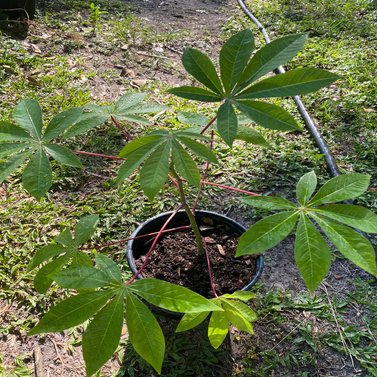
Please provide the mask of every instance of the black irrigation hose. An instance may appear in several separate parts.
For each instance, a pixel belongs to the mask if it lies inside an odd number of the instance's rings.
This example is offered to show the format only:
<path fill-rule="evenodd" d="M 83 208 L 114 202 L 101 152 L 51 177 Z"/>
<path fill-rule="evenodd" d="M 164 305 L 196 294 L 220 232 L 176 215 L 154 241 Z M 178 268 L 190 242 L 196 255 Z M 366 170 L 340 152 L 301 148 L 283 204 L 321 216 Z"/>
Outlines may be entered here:
<path fill-rule="evenodd" d="M 297 108 L 307 127 L 310 133 L 314 139 L 321 153 L 324 155 L 329 172 L 332 177 L 339 176 L 339 171 L 337 165 L 334 158 L 331 153 L 322 135 L 314 123 L 305 106 L 302 101 L 300 96 L 294 96 L 293 99 L 295 101 Z M 237 0 L 239 5 L 247 16 L 255 23 L 259 30 L 263 35 L 266 43 L 270 43 L 271 41 L 268 34 L 266 30 L 259 20 L 252 13 L 245 4 L 243 0 Z M 284 73 L 285 69 L 281 66 L 277 68 L 277 73 Z"/>

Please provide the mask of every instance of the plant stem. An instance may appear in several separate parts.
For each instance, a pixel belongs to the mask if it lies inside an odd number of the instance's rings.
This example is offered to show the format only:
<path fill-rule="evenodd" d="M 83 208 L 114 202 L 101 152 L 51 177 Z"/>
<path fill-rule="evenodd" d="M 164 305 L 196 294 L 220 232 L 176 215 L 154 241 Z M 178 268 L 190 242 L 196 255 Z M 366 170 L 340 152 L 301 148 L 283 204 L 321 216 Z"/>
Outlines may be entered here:
<path fill-rule="evenodd" d="M 216 121 L 217 117 L 217 114 L 215 117 L 211 119 L 207 125 L 202 129 L 200 133 L 203 134 L 204 134 L 209 127 Z"/>
<path fill-rule="evenodd" d="M 211 288 L 214 295 L 214 297 L 218 297 L 215 287 L 215 284 L 214 284 L 212 272 L 210 260 L 207 245 L 205 239 L 203 239 L 203 241 L 205 252 L 208 269 L 208 271 L 210 282 Z"/>
<path fill-rule="evenodd" d="M 203 180 L 200 182 L 203 184 L 210 185 L 218 187 L 225 189 L 242 193 L 253 196 L 260 196 L 260 194 L 253 192 L 229 186 Z"/>
<path fill-rule="evenodd" d="M 192 212 L 187 202 L 184 192 L 182 181 L 178 174 L 176 172 L 172 163 L 171 167 L 171 171 L 174 178 L 176 179 L 180 196 L 181 202 L 185 210 L 189 220 L 196 239 L 198 248 L 198 255 L 202 255 L 204 250 L 203 245 L 202 239 L 198 225 Z"/>
<path fill-rule="evenodd" d="M 77 150 L 73 152 L 76 154 L 83 155 L 85 155 L 94 157 L 109 158 L 107 159 L 120 160 L 124 160 L 124 158 L 120 158 L 122 157 L 108 155 L 95 153 L 82 151 Z"/>
<path fill-rule="evenodd" d="M 158 240 L 162 234 L 169 223 L 179 210 L 181 209 L 182 205 L 180 205 L 169 217 L 162 226 L 158 233 L 156 235 L 148 252 L 145 257 L 145 259 L 142 265 L 134 275 L 126 284 L 129 285 L 133 283 L 142 272 L 149 262 L 149 259 L 154 248 L 157 243 Z"/>

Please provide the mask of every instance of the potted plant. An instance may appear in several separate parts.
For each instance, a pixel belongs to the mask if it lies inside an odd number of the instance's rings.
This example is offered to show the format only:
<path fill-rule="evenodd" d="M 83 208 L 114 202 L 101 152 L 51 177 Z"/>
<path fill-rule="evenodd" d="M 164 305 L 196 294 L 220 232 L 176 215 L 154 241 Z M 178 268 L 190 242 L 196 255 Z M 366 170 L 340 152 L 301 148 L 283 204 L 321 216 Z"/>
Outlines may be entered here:
<path fill-rule="evenodd" d="M 206 88 L 187 86 L 171 89 L 170 93 L 189 99 L 220 104 L 215 116 L 203 128 L 158 129 L 127 143 L 118 156 L 102 156 L 125 160 L 118 173 L 117 180 L 120 184 L 141 166 L 139 179 L 143 191 L 151 201 L 169 179 L 176 187 L 179 204 L 174 211 L 158 219 L 158 226 L 133 235 L 132 241 L 149 239 L 149 246 L 139 253 L 145 257 L 130 280 L 123 282 L 119 267 L 110 259 L 96 252 L 94 265 L 91 256 L 81 248 L 91 237 L 99 220 L 97 215 L 86 216 L 77 223 L 72 233 L 68 228 L 54 238 L 53 242 L 36 252 L 29 265 L 29 271 L 39 267 L 34 280 L 35 289 L 44 294 L 54 281 L 60 287 L 78 292 L 57 304 L 44 316 L 30 334 L 64 330 L 90 320 L 83 336 L 83 352 L 88 375 L 95 373 L 111 356 L 118 345 L 124 320 L 127 324 L 130 340 L 136 351 L 160 373 L 164 355 L 164 337 L 157 321 L 146 302 L 163 309 L 184 314 L 176 331 L 185 331 L 198 325 L 209 316 L 208 335 L 212 345 L 217 348 L 226 337 L 230 323 L 240 330 L 251 333 L 256 314 L 246 303 L 254 296 L 246 290 L 218 293 L 212 275 L 212 267 L 207 247 L 214 235 L 206 233 L 209 228 L 227 229 L 233 227 L 222 217 L 191 210 L 185 193 L 191 186 L 200 191 L 204 181 L 198 169 L 207 170 L 207 162 L 218 162 L 212 146 L 215 131 L 230 148 L 236 139 L 260 145 L 267 142 L 252 128 L 239 124 L 239 112 L 263 127 L 286 131 L 299 129 L 295 119 L 281 107 L 254 99 L 290 96 L 314 91 L 333 82 L 338 76 L 323 70 L 312 68 L 299 68 L 274 77 L 260 79 L 266 74 L 293 58 L 305 43 L 306 35 L 290 35 L 276 40 L 254 53 L 254 39 L 250 30 L 244 30 L 229 38 L 220 51 L 220 76 L 209 58 L 198 50 L 188 48 L 181 59 L 187 71 Z M 367 240 L 348 226 L 367 232 L 377 233 L 377 216 L 363 207 L 331 203 L 356 197 L 366 191 L 370 177 L 359 174 L 350 174 L 334 178 L 323 185 L 315 195 L 316 177 L 312 171 L 301 178 L 297 186 L 297 204 L 284 199 L 262 196 L 248 196 L 245 203 L 261 208 L 283 211 L 258 222 L 245 232 L 235 224 L 233 238 L 240 237 L 235 256 L 261 253 L 275 245 L 288 235 L 298 223 L 295 245 L 295 256 L 298 267 L 310 291 L 314 290 L 327 273 L 330 263 L 330 250 L 312 219 L 340 251 L 360 267 L 377 276 L 373 248 Z M 145 122 L 141 114 L 161 111 L 161 106 L 144 103 L 145 93 L 130 93 L 123 96 L 112 106 L 90 106 L 69 109 L 57 115 L 43 128 L 41 109 L 35 100 L 22 100 L 13 113 L 14 123 L 1 122 L 0 127 L 0 153 L 5 159 L 0 166 L 0 183 L 28 159 L 22 178 L 26 190 L 39 200 L 53 183 L 49 155 L 59 163 L 75 167 L 82 166 L 77 154 L 93 154 L 89 152 L 73 151 L 53 141 L 77 136 L 109 120 L 118 128 L 122 121 Z M 194 233 L 194 252 L 208 270 L 212 297 L 204 297 L 184 287 L 154 278 L 138 279 L 148 263 L 149 258 L 162 235 L 176 230 Z M 204 160 L 204 165 L 198 165 L 197 160 Z"/>

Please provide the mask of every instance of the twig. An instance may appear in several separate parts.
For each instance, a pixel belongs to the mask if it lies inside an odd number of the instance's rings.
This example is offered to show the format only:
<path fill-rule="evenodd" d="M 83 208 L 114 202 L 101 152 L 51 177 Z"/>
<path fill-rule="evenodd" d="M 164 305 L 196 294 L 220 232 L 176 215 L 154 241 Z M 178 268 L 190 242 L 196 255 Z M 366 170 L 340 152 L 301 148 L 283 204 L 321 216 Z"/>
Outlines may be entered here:
<path fill-rule="evenodd" d="M 34 365 L 35 377 L 43 377 L 43 361 L 40 346 L 39 348 L 38 346 L 34 348 L 33 353 L 34 361 Z"/>
<path fill-rule="evenodd" d="M 214 295 L 214 297 L 218 297 L 215 287 L 213 279 L 212 271 L 209 256 L 207 245 L 205 238 L 203 238 L 203 244 L 205 252 L 208 269 L 208 271 L 210 282 L 211 288 Z"/>
<path fill-rule="evenodd" d="M 61 363 L 61 377 L 64 377 L 64 364 L 63 359 L 60 353 L 56 343 L 52 338 L 48 337 L 47 337 L 52 343 L 56 352 L 57 356 L 59 359 Z"/>
<path fill-rule="evenodd" d="M 215 117 L 211 119 L 209 123 L 201 130 L 200 134 L 204 134 L 211 125 L 216 121 L 217 117 L 216 115 Z"/>
<path fill-rule="evenodd" d="M 127 140 L 132 140 L 133 138 L 131 134 L 126 130 L 124 129 L 117 119 L 113 116 L 111 116 L 111 120 L 116 128 L 118 129 Z"/>

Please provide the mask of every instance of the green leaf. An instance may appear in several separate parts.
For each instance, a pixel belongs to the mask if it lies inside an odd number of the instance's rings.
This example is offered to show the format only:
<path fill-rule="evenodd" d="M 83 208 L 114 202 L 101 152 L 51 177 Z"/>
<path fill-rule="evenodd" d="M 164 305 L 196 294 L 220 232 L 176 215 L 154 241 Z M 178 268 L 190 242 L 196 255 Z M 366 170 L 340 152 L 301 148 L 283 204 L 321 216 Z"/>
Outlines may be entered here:
<path fill-rule="evenodd" d="M 285 97 L 305 94 L 316 91 L 331 84 L 339 78 L 339 76 L 324 70 L 316 68 L 299 68 L 271 77 L 265 79 L 253 85 L 237 95 L 236 98 L 239 99 L 267 98 L 272 97 Z"/>
<path fill-rule="evenodd" d="M 250 300 L 255 297 L 255 293 L 249 291 L 245 291 L 241 290 L 242 291 L 237 291 L 231 294 L 225 294 L 221 296 L 220 297 L 220 298 L 237 299 L 238 299 L 245 302 L 251 301 Z"/>
<path fill-rule="evenodd" d="M 119 169 L 117 178 L 117 182 L 120 183 L 128 177 L 135 170 L 141 165 L 143 161 L 149 157 L 151 153 L 157 149 L 164 141 L 163 139 L 158 137 L 158 138 L 151 142 L 142 145 L 136 149 L 129 152 L 127 150 L 127 159 L 125 163 Z M 129 144 L 128 143 L 124 149 L 120 152 L 122 153 Z M 136 140 L 131 143 L 137 142 Z"/>
<path fill-rule="evenodd" d="M 154 368 L 160 374 L 165 352 L 165 340 L 161 329 L 156 319 L 146 305 L 134 295 L 127 291 L 126 297 L 127 301 L 126 306 L 126 320 L 129 334 L 129 338 L 136 352 Z"/>
<path fill-rule="evenodd" d="M 266 196 L 249 196 L 242 198 L 242 202 L 248 205 L 258 208 L 270 210 L 292 210 L 297 208 L 293 203 L 283 198 L 278 197 Z"/>
<path fill-rule="evenodd" d="M 4 157 L 8 157 L 18 152 L 29 149 L 32 146 L 28 143 L 23 143 L 14 142 L 10 143 L 0 143 L 0 159 Z"/>
<path fill-rule="evenodd" d="M 207 312 L 192 313 L 188 313 L 184 314 L 177 327 L 175 332 L 183 332 L 191 329 L 196 327 L 205 320 L 208 316 L 210 312 L 206 311 Z"/>
<path fill-rule="evenodd" d="M 126 113 L 123 114 L 118 112 L 113 115 L 117 116 L 121 116 L 120 117 L 121 120 L 125 115 L 127 117 L 133 114 L 142 114 L 155 113 L 163 111 L 167 109 L 167 107 L 163 105 L 151 103 L 146 103 L 142 104 L 136 105 L 135 106 L 128 108 Z"/>
<path fill-rule="evenodd" d="M 45 153 L 42 149 L 38 149 L 27 165 L 23 173 L 22 180 L 24 188 L 33 196 L 39 201 L 46 193 L 52 184 L 52 172 L 50 163 Z"/>
<path fill-rule="evenodd" d="M 253 334 L 254 333 L 253 328 L 251 324 L 248 319 L 244 316 L 242 312 L 238 310 L 238 308 L 233 304 L 241 304 L 246 306 L 248 305 L 242 304 L 244 303 L 233 301 L 235 302 L 229 301 L 225 301 L 225 300 L 221 302 L 225 311 L 225 315 L 227 318 L 238 330 L 247 332 L 251 334 Z"/>
<path fill-rule="evenodd" d="M 67 247 L 76 248 L 77 246 L 76 242 L 72 239 L 72 236 L 70 230 L 67 228 L 66 228 L 57 236 L 54 239 L 56 242 Z"/>
<path fill-rule="evenodd" d="M 236 106 L 241 112 L 247 116 L 254 122 L 268 129 L 284 131 L 296 130 L 300 130 L 301 128 L 297 123 L 293 116 L 286 111 L 280 107 L 269 103 L 257 101 L 244 101 L 240 102 L 235 102 Z"/>
<path fill-rule="evenodd" d="M 338 224 L 328 219 L 324 219 L 312 214 L 311 215 L 323 230 L 328 238 L 341 253 L 348 259 L 356 265 L 373 275 L 377 278 L 376 256 L 373 247 L 370 242 L 356 231 L 346 226 Z"/>
<path fill-rule="evenodd" d="M 75 228 L 75 232 L 74 239 L 77 246 L 79 246 L 83 244 L 89 240 L 93 235 L 98 224 L 99 220 L 99 216 L 97 215 L 89 215 L 80 219 L 80 221 L 76 224 Z"/>
<path fill-rule="evenodd" d="M 204 54 L 198 50 L 190 48 L 186 48 L 182 56 L 182 62 L 187 72 L 212 91 L 221 95 L 223 94 L 222 84 L 221 83 L 215 68 L 211 60 Z"/>
<path fill-rule="evenodd" d="M 65 247 L 65 246 L 53 244 L 48 244 L 50 245 L 45 246 L 38 250 L 31 260 L 28 265 L 27 271 L 29 272 L 39 265 L 43 263 L 45 261 L 61 254 L 62 254 L 72 250 Z"/>
<path fill-rule="evenodd" d="M 303 47 L 307 39 L 307 34 L 299 34 L 295 35 L 288 35 L 271 42 L 256 52 L 243 72 L 238 84 L 242 88 L 246 87 L 252 82 L 275 69 L 279 66 L 284 64 L 294 57 Z"/>
<path fill-rule="evenodd" d="M 261 146 L 266 148 L 270 148 L 271 146 L 263 136 L 257 131 L 250 127 L 238 124 L 238 126 L 236 138 L 237 140 L 241 140 L 252 144 Z"/>
<path fill-rule="evenodd" d="M 305 205 L 310 199 L 316 188 L 317 184 L 317 179 L 316 175 L 314 171 L 312 171 L 308 173 L 301 177 L 296 187 L 296 194 L 298 202 L 302 205 Z"/>
<path fill-rule="evenodd" d="M 121 292 L 97 313 L 89 325 L 84 333 L 82 343 L 84 360 L 86 365 L 86 371 L 88 376 L 92 375 L 104 365 L 111 357 L 118 347 L 122 331 L 124 311 L 123 304 L 123 292 Z"/>
<path fill-rule="evenodd" d="M 208 335 L 211 345 L 216 349 L 222 344 L 228 333 L 229 329 L 229 324 L 228 319 L 225 314 L 225 312 L 220 312 L 216 311 L 211 314 L 208 329 Z"/>
<path fill-rule="evenodd" d="M 217 128 L 220 135 L 227 144 L 231 147 L 234 140 L 237 134 L 238 122 L 234 109 L 230 101 L 227 100 L 222 104 L 218 110 L 217 117 Z"/>
<path fill-rule="evenodd" d="M 231 300 L 222 298 L 223 296 L 220 299 L 222 303 L 223 308 L 227 311 L 231 310 L 232 312 L 236 312 L 239 316 L 243 318 L 242 322 L 244 322 L 244 320 L 249 323 L 257 320 L 257 316 L 254 310 L 253 310 L 246 304 L 237 300 Z M 252 328 L 248 325 L 246 325 L 246 330 L 242 330 L 240 327 L 236 326 L 239 329 L 243 331 L 247 331 L 251 330 L 252 332 Z M 235 325 L 232 321 L 231 319 L 230 321 Z"/>
<path fill-rule="evenodd" d="M 205 89 L 195 87 L 187 86 L 183 86 L 181 87 L 173 88 L 168 90 L 168 92 L 179 97 L 198 101 L 209 102 L 218 102 L 222 101 L 223 98 L 215 93 Z"/>
<path fill-rule="evenodd" d="M 226 93 L 229 94 L 239 79 L 249 60 L 252 52 L 255 46 L 253 35 L 250 29 L 246 29 L 229 38 L 227 42 L 223 46 L 220 52 L 220 65 L 221 77 Z"/>
<path fill-rule="evenodd" d="M 371 211 L 363 207 L 355 205 L 337 204 L 333 204 L 320 207 L 315 209 L 315 212 L 319 214 L 350 226 L 359 229 L 364 232 L 371 233 L 377 233 L 377 215 Z"/>
<path fill-rule="evenodd" d="M 22 128 L 10 123 L 0 121 L 0 142 L 9 141 L 29 141 L 33 140 L 28 133 L 23 130 Z"/>
<path fill-rule="evenodd" d="M 64 139 L 66 139 L 87 133 L 90 130 L 101 125 L 108 119 L 109 115 L 105 114 L 98 114 L 93 111 L 89 111 L 85 112 L 85 108 L 82 114 L 74 123 L 64 134 Z"/>
<path fill-rule="evenodd" d="M 247 254 L 257 254 L 267 250 L 273 247 L 279 243 L 290 234 L 296 223 L 298 215 L 298 212 L 289 211 L 276 214 L 267 217 L 259 221 L 249 228 L 240 238 L 236 253 L 236 257 Z"/>
<path fill-rule="evenodd" d="M 187 180 L 191 184 L 196 187 L 199 187 L 201 178 L 201 175 L 195 162 L 191 157 L 182 147 L 176 140 L 173 140 L 172 147 L 172 159 L 174 166 L 176 169 L 178 174 Z"/>
<path fill-rule="evenodd" d="M 195 155 L 213 163 L 218 163 L 218 161 L 215 154 L 205 145 L 198 142 L 190 138 L 181 136 L 183 137 L 179 137 L 179 140 L 192 151 Z"/>
<path fill-rule="evenodd" d="M 131 93 L 126 93 L 121 96 L 117 101 L 114 107 L 115 107 L 115 111 L 113 112 L 119 113 L 126 112 L 131 108 L 135 107 L 143 102 L 147 96 L 147 93 L 141 92 L 129 92 Z"/>
<path fill-rule="evenodd" d="M 37 291 L 42 294 L 46 293 L 49 288 L 53 282 L 51 275 L 60 271 L 63 267 L 70 259 L 72 255 L 72 252 L 68 251 L 65 254 L 55 259 L 42 267 L 37 273 L 34 278 L 34 286 Z"/>
<path fill-rule="evenodd" d="M 294 253 L 296 264 L 302 276 L 309 291 L 313 293 L 320 283 L 326 276 L 329 270 L 331 263 L 331 250 L 319 232 L 307 217 L 306 215 L 301 215 L 298 225 L 296 233 Z"/>
<path fill-rule="evenodd" d="M 78 250 L 74 250 L 76 251 L 72 254 L 72 259 L 70 265 L 72 267 L 84 266 L 88 266 L 92 267 L 93 265 L 92 259 L 89 256 L 89 255 L 81 251 Z"/>
<path fill-rule="evenodd" d="M 158 146 L 152 153 L 145 162 L 140 172 L 140 180 L 141 186 L 144 192 L 150 200 L 152 200 L 165 183 L 168 175 L 169 169 L 169 162 L 171 143 L 169 140 Z"/>
<path fill-rule="evenodd" d="M 151 144 L 150 149 L 155 146 L 155 142 L 157 141 L 162 142 L 161 139 L 161 135 L 149 135 L 133 140 L 125 145 L 122 149 L 119 154 L 120 157 L 125 158 L 129 157 L 129 156 L 134 154 L 135 152 L 149 144 Z"/>
<path fill-rule="evenodd" d="M 37 101 L 33 99 L 24 99 L 19 102 L 15 108 L 13 114 L 13 118 L 16 123 L 22 128 L 33 138 L 39 140 L 41 139 L 42 121 L 42 112 L 40 107 Z"/>
<path fill-rule="evenodd" d="M 100 308 L 104 306 L 110 297 L 114 294 L 113 291 L 95 291 L 97 292 L 82 293 L 60 302 L 51 309 L 27 335 L 33 335 L 41 333 L 54 332 L 58 332 L 79 325 L 94 315 Z"/>
<path fill-rule="evenodd" d="M 33 151 L 27 151 L 20 153 L 10 157 L 10 158 L 4 161 L 0 161 L 0 183 L 1 183 L 10 175 L 29 157 L 32 152 Z"/>
<path fill-rule="evenodd" d="M 208 123 L 208 119 L 205 115 L 191 112 L 179 112 L 178 115 L 178 119 L 181 123 L 198 126 L 204 127 Z"/>
<path fill-rule="evenodd" d="M 112 280 L 110 280 L 106 274 L 100 270 L 93 267 L 87 266 L 79 266 L 65 269 L 57 273 L 50 274 L 51 277 L 61 288 L 78 289 L 99 288 L 108 286 L 112 284 Z"/>
<path fill-rule="evenodd" d="M 352 199 L 357 197 L 363 194 L 368 188 L 370 181 L 370 176 L 368 175 L 357 173 L 350 173 L 352 174 L 340 175 L 329 180 L 322 186 L 308 204 L 309 205 L 316 205 Z"/>
<path fill-rule="evenodd" d="M 96 267 L 100 269 L 102 272 L 106 274 L 109 279 L 116 283 L 122 284 L 122 277 L 121 272 L 117 264 L 111 259 L 101 254 L 96 254 Z"/>
<path fill-rule="evenodd" d="M 67 147 L 54 144 L 45 144 L 44 147 L 47 153 L 53 158 L 60 163 L 64 165 L 80 168 L 82 167 L 82 164 L 79 158 L 69 149 Z"/>
<path fill-rule="evenodd" d="M 150 303 L 161 308 L 175 312 L 188 313 L 196 313 L 204 311 L 211 311 L 222 310 L 220 308 L 209 300 L 198 294 L 186 288 L 164 281 L 151 278 L 146 279 L 141 279 L 134 282 L 129 288 L 132 291 Z"/>
<path fill-rule="evenodd" d="M 84 107 L 74 107 L 55 115 L 49 123 L 44 133 L 43 141 L 49 141 L 55 138 L 60 135 L 68 128 L 75 124 L 79 118 L 83 113 Z"/>

